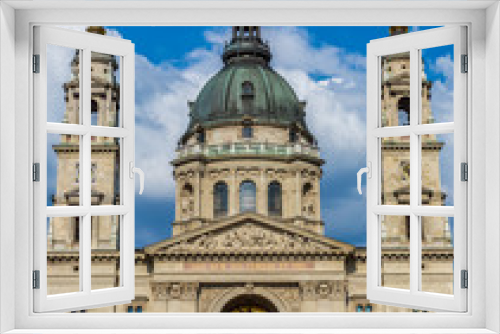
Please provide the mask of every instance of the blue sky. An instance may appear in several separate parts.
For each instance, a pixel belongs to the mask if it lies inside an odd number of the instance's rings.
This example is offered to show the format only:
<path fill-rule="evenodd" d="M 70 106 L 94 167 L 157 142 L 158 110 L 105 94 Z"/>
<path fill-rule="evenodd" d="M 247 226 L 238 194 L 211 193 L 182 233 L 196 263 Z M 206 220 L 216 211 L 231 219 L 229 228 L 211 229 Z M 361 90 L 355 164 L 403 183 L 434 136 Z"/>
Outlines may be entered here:
<path fill-rule="evenodd" d="M 318 139 L 322 156 L 327 162 L 323 168 L 323 178 L 321 186 L 321 211 L 327 236 L 363 247 L 366 241 L 366 214 L 365 197 L 357 194 L 355 181 L 357 171 L 365 166 L 366 72 L 366 44 L 371 40 L 388 36 L 388 27 L 264 27 L 262 33 L 264 39 L 269 40 L 273 54 L 272 66 L 290 82 L 300 98 L 307 101 L 307 124 Z M 146 172 L 146 184 L 143 196 L 136 195 L 136 246 L 140 247 L 171 236 L 171 224 L 174 219 L 174 206 L 172 169 L 168 162 L 172 160 L 176 142 L 186 127 L 188 121 L 187 100 L 195 100 L 197 93 L 206 81 L 222 67 L 221 54 L 224 41 L 229 38 L 229 27 L 107 27 L 109 34 L 131 40 L 136 48 L 136 165 Z M 432 106 L 437 120 L 450 120 L 450 103 L 452 95 L 452 55 L 449 47 L 424 51 L 427 78 L 434 82 Z M 450 189 L 451 177 L 447 174 L 443 178 L 443 187 Z M 443 153 L 450 155 L 451 142 Z M 423 30 L 418 27 L 410 27 L 410 31 Z M 447 168 L 444 160 L 442 167 Z"/>

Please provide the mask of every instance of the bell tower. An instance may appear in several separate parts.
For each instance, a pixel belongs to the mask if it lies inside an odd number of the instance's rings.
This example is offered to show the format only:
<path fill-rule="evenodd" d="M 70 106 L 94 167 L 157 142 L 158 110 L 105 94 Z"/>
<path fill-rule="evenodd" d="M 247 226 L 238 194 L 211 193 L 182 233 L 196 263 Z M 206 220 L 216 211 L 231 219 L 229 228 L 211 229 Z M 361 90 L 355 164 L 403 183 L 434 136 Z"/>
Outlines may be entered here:
<path fill-rule="evenodd" d="M 119 126 L 119 116 L 120 86 L 117 80 L 116 71 L 120 68 L 116 56 L 92 52 L 91 57 L 91 125 L 113 127 Z M 120 159 L 120 144 L 117 138 L 92 136 L 91 141 L 91 205 L 115 205 L 120 204 L 120 181 L 119 177 Z M 57 187 L 56 194 L 52 196 L 52 205 L 68 206 L 73 205 L 79 205 L 80 191 L 79 185 L 80 173 L 79 149 L 80 137 L 75 135 L 60 135 L 60 142 L 52 147 L 57 155 Z M 48 250 L 75 250 L 79 248 L 80 230 L 80 217 L 69 218 L 61 217 L 51 218 L 48 228 Z M 78 50 L 71 63 L 71 79 L 63 85 L 66 105 L 63 123 L 80 124 L 80 58 Z M 92 220 L 92 249 L 116 249 L 118 245 L 119 225 L 118 216 L 94 216 Z M 91 26 L 87 28 L 87 32 L 105 35 L 107 31 L 102 27 Z"/>
<path fill-rule="evenodd" d="M 382 127 L 391 126 L 406 126 L 410 124 L 410 113 L 419 111 L 410 109 L 410 53 L 401 53 L 382 57 L 381 108 L 381 123 Z M 382 204 L 389 205 L 410 205 L 410 137 L 403 137 L 382 138 Z M 425 135 L 421 137 L 422 143 L 422 205 L 445 206 L 446 193 L 442 191 L 440 164 L 440 154 L 445 143 L 438 140 L 436 135 Z M 422 245 L 430 247 L 451 247 L 450 228 L 446 217 L 422 217 Z M 409 217 L 397 216 L 385 216 L 382 226 L 382 240 L 384 247 L 400 247 L 405 245 L 409 247 L 410 231 Z M 433 123 L 434 121 L 430 105 L 432 82 L 427 79 L 422 62 L 421 85 L 421 115 L 423 124 Z M 391 36 L 407 33 L 408 27 L 393 26 L 389 30 Z"/>

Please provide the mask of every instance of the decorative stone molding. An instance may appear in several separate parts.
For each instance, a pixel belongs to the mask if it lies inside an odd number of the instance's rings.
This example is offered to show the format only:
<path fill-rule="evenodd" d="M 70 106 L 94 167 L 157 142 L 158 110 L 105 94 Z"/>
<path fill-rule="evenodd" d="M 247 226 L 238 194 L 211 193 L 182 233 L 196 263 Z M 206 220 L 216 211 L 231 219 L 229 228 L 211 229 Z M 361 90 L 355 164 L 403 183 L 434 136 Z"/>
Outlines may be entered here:
<path fill-rule="evenodd" d="M 153 298 L 155 300 L 197 300 L 198 288 L 199 284 L 196 282 L 152 282 L 151 286 Z"/>
<path fill-rule="evenodd" d="M 308 281 L 300 283 L 300 288 L 302 300 L 319 300 L 323 299 L 334 300 L 343 300 L 347 290 L 346 285 L 344 281 L 339 280 L 337 281 Z"/>
<path fill-rule="evenodd" d="M 244 286 L 228 288 L 221 288 L 210 291 L 206 291 L 206 289 L 202 289 L 201 293 L 202 299 L 199 301 L 205 303 L 198 308 L 203 312 L 221 312 L 226 304 L 235 298 L 242 295 L 255 295 L 260 297 L 266 299 L 275 306 L 278 312 L 292 312 L 299 307 L 295 305 L 297 301 L 292 299 L 298 296 L 298 290 L 296 294 L 292 292 L 286 292 L 281 288 L 253 286 L 253 284 L 248 284 Z"/>
<path fill-rule="evenodd" d="M 302 300 L 315 300 L 316 296 L 316 283 L 311 281 L 306 281 L 308 282 L 304 282 L 300 283 L 300 289 Z"/>

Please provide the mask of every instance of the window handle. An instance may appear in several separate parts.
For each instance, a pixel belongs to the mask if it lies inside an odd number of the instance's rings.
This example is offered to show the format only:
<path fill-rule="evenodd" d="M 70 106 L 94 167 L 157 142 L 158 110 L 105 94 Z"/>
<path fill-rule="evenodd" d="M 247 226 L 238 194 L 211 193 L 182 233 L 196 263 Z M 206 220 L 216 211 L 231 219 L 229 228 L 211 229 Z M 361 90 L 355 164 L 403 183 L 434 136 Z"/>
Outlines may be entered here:
<path fill-rule="evenodd" d="M 366 173 L 367 174 L 367 178 L 371 178 L 371 162 L 368 162 L 367 165 L 369 166 L 360 169 L 357 173 L 357 186 L 358 192 L 361 196 L 362 193 L 361 186 L 361 180 L 362 174 Z"/>
<path fill-rule="evenodd" d="M 139 194 L 142 195 L 144 188 L 144 180 L 145 176 L 143 171 L 140 168 L 134 167 L 134 162 L 131 161 L 129 164 L 129 177 L 132 179 L 134 179 L 134 175 L 136 172 L 139 176 L 140 188 Z"/>

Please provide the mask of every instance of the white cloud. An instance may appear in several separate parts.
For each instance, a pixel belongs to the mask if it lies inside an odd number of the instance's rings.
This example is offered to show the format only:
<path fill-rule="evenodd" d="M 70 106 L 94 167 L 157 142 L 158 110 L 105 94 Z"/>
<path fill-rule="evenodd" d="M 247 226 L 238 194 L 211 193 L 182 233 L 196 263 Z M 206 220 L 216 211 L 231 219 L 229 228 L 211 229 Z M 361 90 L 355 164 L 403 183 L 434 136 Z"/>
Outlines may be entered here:
<path fill-rule="evenodd" d="M 145 195 L 174 198 L 174 184 L 172 176 L 173 169 L 170 163 L 175 157 L 175 150 L 179 139 L 186 129 L 189 122 L 187 102 L 194 100 L 203 85 L 220 67 L 220 61 L 216 52 L 207 50 L 195 50 L 188 55 L 192 62 L 186 68 L 180 69 L 167 65 L 154 65 L 141 55 L 136 56 L 136 165 L 146 173 Z"/>
<path fill-rule="evenodd" d="M 322 154 L 327 162 L 325 177 L 328 177 L 334 162 L 336 172 L 357 166 L 365 157 L 366 120 L 366 62 L 364 56 L 330 45 L 315 47 L 312 38 L 305 29 L 294 27 L 269 27 L 263 29 L 263 35 L 269 38 L 273 55 L 273 65 L 278 72 L 283 75 L 295 90 L 300 99 L 307 101 L 306 112 L 307 124 L 318 140 Z M 334 159 L 334 156 L 342 156 L 342 159 Z"/>

